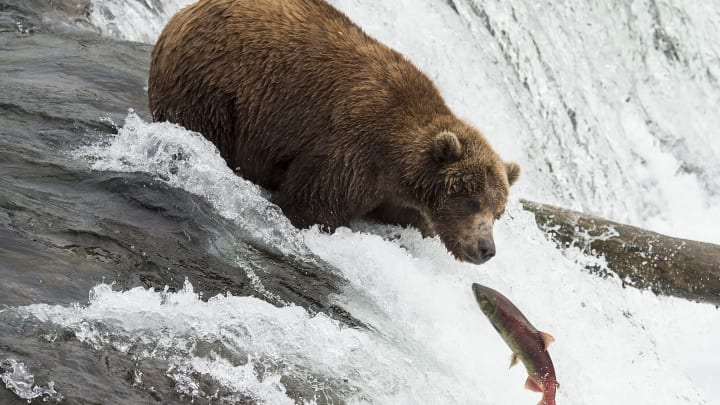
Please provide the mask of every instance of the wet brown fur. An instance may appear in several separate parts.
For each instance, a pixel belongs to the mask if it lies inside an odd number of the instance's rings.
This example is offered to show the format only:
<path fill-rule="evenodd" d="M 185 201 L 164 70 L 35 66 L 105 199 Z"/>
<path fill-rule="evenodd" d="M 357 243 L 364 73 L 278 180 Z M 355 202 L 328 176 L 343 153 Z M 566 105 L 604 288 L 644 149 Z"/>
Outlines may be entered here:
<path fill-rule="evenodd" d="M 505 164 L 478 131 L 452 115 L 433 83 L 399 53 L 372 39 L 344 15 L 322 0 L 201 0 L 177 13 L 166 25 L 153 51 L 149 82 L 149 106 L 155 121 L 172 121 L 203 134 L 215 144 L 230 166 L 245 178 L 276 192 L 276 202 L 295 225 L 302 228 L 318 223 L 332 229 L 349 223 L 352 219 L 369 216 L 385 222 L 417 226 L 427 235 L 439 234 L 450 250 L 461 259 L 465 253 L 473 254 L 471 245 L 492 230 L 492 222 L 504 209 L 510 184 L 516 180 L 520 170 L 516 164 Z"/>

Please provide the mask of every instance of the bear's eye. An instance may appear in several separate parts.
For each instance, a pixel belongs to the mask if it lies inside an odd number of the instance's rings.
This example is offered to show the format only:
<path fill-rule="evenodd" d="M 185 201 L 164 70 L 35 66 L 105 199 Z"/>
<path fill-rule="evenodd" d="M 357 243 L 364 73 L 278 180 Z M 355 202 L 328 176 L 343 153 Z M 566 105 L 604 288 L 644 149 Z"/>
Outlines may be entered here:
<path fill-rule="evenodd" d="M 468 211 L 474 213 L 479 212 L 481 209 L 480 202 L 476 200 L 472 199 L 470 199 L 465 201 L 465 206 Z"/>

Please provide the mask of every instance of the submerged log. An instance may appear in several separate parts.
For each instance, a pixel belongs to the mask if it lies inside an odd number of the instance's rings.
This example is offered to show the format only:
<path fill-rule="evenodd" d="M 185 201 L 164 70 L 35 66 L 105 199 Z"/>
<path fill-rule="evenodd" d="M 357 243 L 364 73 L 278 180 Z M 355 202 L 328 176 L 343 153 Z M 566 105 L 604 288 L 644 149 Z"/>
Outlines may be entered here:
<path fill-rule="evenodd" d="M 690 300 L 709 303 L 720 306 L 720 246 L 713 244 L 671 237 L 632 226 L 621 224 L 597 217 L 544 204 L 522 200 L 523 207 L 534 214 L 538 226 L 544 231 L 562 248 L 574 246 L 589 254 L 605 257 L 609 270 L 614 273 L 627 285 L 642 289 L 648 289 L 658 294 L 680 297 Z M 602 269 L 589 269 L 594 272 L 606 275 Z"/>

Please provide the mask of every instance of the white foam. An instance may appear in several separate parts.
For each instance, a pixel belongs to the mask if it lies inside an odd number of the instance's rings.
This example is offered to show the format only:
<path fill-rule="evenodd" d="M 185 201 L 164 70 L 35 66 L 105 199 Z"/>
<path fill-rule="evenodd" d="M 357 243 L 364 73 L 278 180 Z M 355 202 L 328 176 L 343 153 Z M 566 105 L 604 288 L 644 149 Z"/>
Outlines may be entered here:
<path fill-rule="evenodd" d="M 254 184 L 235 175 L 222 158 L 212 143 L 197 133 L 192 133 L 177 125 L 168 123 L 144 123 L 135 113 L 130 112 L 122 128 L 108 142 L 87 146 L 74 152 L 76 156 L 91 159 L 91 169 L 124 172 L 142 172 L 152 174 L 157 180 L 206 198 L 220 214 L 231 220 L 268 248 L 276 249 L 285 254 L 300 255 L 306 252 L 298 233 L 278 207 L 266 200 L 267 193 Z"/>
<path fill-rule="evenodd" d="M 41 304 L 15 309 L 18 313 L 74 331 L 77 339 L 98 350 L 111 349 L 139 358 L 155 358 L 168 360 L 171 365 L 168 375 L 176 381 L 178 393 L 207 398 L 215 393 L 201 393 L 197 379 L 198 374 L 235 393 L 248 396 L 261 403 L 275 404 L 294 403 L 286 394 L 281 376 L 312 382 L 318 396 L 326 394 L 331 387 L 327 381 L 342 385 L 348 380 L 349 402 L 376 403 L 405 402 L 424 403 L 433 398 L 458 398 L 462 403 L 476 398 L 478 394 L 457 393 L 455 377 L 434 369 L 421 359 L 417 362 L 408 351 L 379 336 L 358 330 L 343 327 L 323 314 L 311 316 L 303 309 L 295 306 L 277 307 L 252 297 L 217 296 L 204 303 L 186 281 L 184 289 L 178 293 L 158 292 L 138 288 L 123 292 L 114 292 L 111 285 L 102 284 L 92 289 L 88 306 L 50 306 Z M 202 354 L 198 347 L 215 345 L 211 355 Z M 264 375 L 258 374 L 257 365 L 265 369 Z M 48 334 L 47 339 L 53 341 L 54 336 Z"/>
<path fill-rule="evenodd" d="M 512 246 L 512 252 L 502 252 L 479 273 L 472 265 L 460 265 L 445 254 L 437 254 L 442 248 L 437 240 L 420 240 L 414 231 L 402 231 L 400 238 L 389 244 L 378 236 L 342 230 L 333 236 L 309 232 L 305 239 L 313 251 L 339 268 L 350 281 L 357 298 L 352 295 L 343 297 L 350 312 L 371 324 L 378 325 L 379 331 L 431 364 L 433 368 L 442 369 L 464 382 L 459 390 L 484 392 L 486 404 L 529 403 L 537 398 L 521 390 L 525 375 L 517 369 L 508 374 L 509 351 L 479 311 L 467 287 L 473 282 L 490 285 L 510 296 L 538 327 L 553 334 L 557 339 L 551 350 L 561 385 L 559 403 L 602 404 L 609 398 L 624 398 L 619 403 L 647 404 L 660 403 L 704 404 L 704 393 L 687 378 L 694 366 L 696 350 L 713 351 L 712 344 L 695 334 L 720 320 L 719 312 L 710 306 L 700 306 L 679 300 L 662 299 L 634 290 L 623 290 L 617 280 L 600 280 L 581 271 L 588 259 L 579 254 L 573 260 L 556 252 L 533 227 L 530 215 L 516 212 L 516 217 L 499 236 L 498 246 Z M 710 328 L 709 335 L 718 336 L 718 328 Z M 682 321 L 680 328 L 668 327 Z"/>
<path fill-rule="evenodd" d="M 63 397 L 59 392 L 55 390 L 53 381 L 48 382 L 47 387 L 40 386 L 35 383 L 35 376 L 31 373 L 23 362 L 19 362 L 12 358 L 8 358 L 0 362 L 0 370 L 6 370 L 0 376 L 0 380 L 4 383 L 6 388 L 22 399 L 27 399 L 29 404 L 34 398 L 41 398 L 43 402 L 52 401 L 58 402 L 62 401 Z"/>

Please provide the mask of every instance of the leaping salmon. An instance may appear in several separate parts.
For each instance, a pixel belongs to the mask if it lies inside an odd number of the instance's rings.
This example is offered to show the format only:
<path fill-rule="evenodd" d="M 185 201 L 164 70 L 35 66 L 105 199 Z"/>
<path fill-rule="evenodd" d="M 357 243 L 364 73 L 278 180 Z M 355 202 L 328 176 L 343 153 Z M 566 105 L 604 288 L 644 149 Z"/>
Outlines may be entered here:
<path fill-rule="evenodd" d="M 474 283 L 472 287 L 477 302 L 485 315 L 512 351 L 510 368 L 516 364 L 519 359 L 526 367 L 528 375 L 525 385 L 527 389 L 543 393 L 543 398 L 538 405 L 555 405 L 556 390 L 559 386 L 552 361 L 547 350 L 548 346 L 555 340 L 551 335 L 537 330 L 511 301 L 496 290 Z"/>

